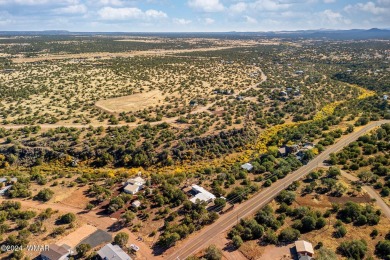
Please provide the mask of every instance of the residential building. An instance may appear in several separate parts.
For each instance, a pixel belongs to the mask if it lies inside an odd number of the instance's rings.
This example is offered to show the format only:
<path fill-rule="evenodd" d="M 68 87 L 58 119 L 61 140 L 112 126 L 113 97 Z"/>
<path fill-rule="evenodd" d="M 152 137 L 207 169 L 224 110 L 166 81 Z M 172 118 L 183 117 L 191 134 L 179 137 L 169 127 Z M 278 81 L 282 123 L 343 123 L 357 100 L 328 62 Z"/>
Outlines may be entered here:
<path fill-rule="evenodd" d="M 283 156 L 287 156 L 287 150 L 285 146 L 278 148 L 278 152 L 280 156 L 285 157 Z"/>
<path fill-rule="evenodd" d="M 7 191 L 14 185 L 11 185 L 17 182 L 17 178 L 1 177 L 0 180 L 0 188 L 1 186 L 0 192 L 0 196 L 3 196 L 6 192 Z M 4 187 L 2 186 L 5 185 Z"/>
<path fill-rule="evenodd" d="M 288 93 L 286 91 L 282 91 L 278 94 L 281 96 L 288 96 Z"/>
<path fill-rule="evenodd" d="M 196 195 L 190 199 L 191 202 L 196 203 L 197 200 L 208 203 L 212 202 L 216 198 L 215 195 L 214 195 L 206 190 L 204 188 L 197 185 L 192 185 L 192 190 L 190 191 Z"/>
<path fill-rule="evenodd" d="M 1 177 L 0 179 L 0 183 L 5 183 L 10 182 L 15 183 L 17 182 L 17 178 L 15 177 L 11 178 L 7 177 Z"/>
<path fill-rule="evenodd" d="M 0 196 L 1 196 L 5 195 L 6 191 L 8 191 L 12 186 L 13 185 L 10 185 L 6 186 L 0 189 Z"/>
<path fill-rule="evenodd" d="M 242 165 L 241 164 L 241 168 L 247 170 L 247 171 L 251 171 L 253 169 L 253 165 L 250 163 L 246 163 Z"/>
<path fill-rule="evenodd" d="M 139 192 L 143 187 L 146 182 L 142 177 L 138 176 L 135 178 L 128 179 L 126 183 L 125 182 L 124 191 L 126 193 L 131 194 L 133 195 Z"/>
<path fill-rule="evenodd" d="M 117 245 L 113 245 L 110 243 L 109 243 L 99 250 L 97 253 L 102 260 L 132 260 L 132 258 L 127 254 Z"/>
<path fill-rule="evenodd" d="M 69 256 L 72 252 L 68 246 L 66 245 L 58 246 L 60 245 L 54 244 L 50 244 L 48 250 L 45 250 L 41 252 L 40 257 L 43 260 L 68 260 L 69 258 Z"/>

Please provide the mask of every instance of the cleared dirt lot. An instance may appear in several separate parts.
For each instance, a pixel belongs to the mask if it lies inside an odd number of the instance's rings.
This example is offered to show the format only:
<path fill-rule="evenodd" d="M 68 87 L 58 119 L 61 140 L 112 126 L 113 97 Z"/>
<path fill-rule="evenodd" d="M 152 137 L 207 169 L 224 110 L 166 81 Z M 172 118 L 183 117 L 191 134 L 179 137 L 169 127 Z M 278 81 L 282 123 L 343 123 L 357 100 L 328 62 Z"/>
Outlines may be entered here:
<path fill-rule="evenodd" d="M 97 229 L 96 227 L 89 225 L 85 225 L 81 227 L 68 235 L 60 240 L 55 244 L 60 245 L 66 244 L 72 248 L 74 248 L 84 239 L 95 232 Z"/>
<path fill-rule="evenodd" d="M 109 113 L 133 112 L 139 110 L 141 110 L 150 106 L 154 106 L 158 104 L 161 104 L 164 99 L 164 97 L 159 90 L 154 90 L 149 92 L 143 93 L 139 93 L 127 96 L 98 101 L 96 102 L 95 106 Z"/>

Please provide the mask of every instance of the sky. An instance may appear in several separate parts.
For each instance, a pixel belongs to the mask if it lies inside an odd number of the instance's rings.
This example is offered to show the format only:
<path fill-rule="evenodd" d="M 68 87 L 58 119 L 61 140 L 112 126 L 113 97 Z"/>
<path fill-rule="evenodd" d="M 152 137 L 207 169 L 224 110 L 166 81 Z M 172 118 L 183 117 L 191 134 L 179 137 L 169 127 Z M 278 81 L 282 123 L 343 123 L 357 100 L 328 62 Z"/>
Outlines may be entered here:
<path fill-rule="evenodd" d="M 0 31 L 30 31 L 53 30 L 67 30 L 77 32 L 213 32 L 240 31 L 268 31 L 316 29 L 386 28 L 390 28 L 390 0 L 373 0 L 369 1 L 359 0 L 0 0 Z"/>

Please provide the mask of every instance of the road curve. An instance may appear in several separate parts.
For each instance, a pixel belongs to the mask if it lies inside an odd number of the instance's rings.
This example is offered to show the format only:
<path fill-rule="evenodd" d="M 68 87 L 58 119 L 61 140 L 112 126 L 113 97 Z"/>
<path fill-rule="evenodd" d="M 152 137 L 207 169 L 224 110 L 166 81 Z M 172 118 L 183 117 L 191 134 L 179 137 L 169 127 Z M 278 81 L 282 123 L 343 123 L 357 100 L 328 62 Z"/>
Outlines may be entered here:
<path fill-rule="evenodd" d="M 316 168 L 333 153 L 337 152 L 369 131 L 376 127 L 385 123 L 390 123 L 390 120 L 381 120 L 383 121 L 373 122 L 363 127 L 357 131 L 343 137 L 336 143 L 329 147 L 307 164 L 280 180 L 276 182 L 270 187 L 263 190 L 247 201 L 238 206 L 232 211 L 223 215 L 214 223 L 203 230 L 198 234 L 190 239 L 186 242 L 179 245 L 175 252 L 167 257 L 168 260 L 172 260 L 185 259 L 206 247 L 211 239 L 218 234 L 232 227 L 237 223 L 239 219 L 252 215 L 257 211 L 262 208 L 275 198 L 278 194 L 293 182 L 302 178 Z"/>
<path fill-rule="evenodd" d="M 373 199 L 375 199 L 375 201 L 378 207 L 381 208 L 382 212 L 386 217 L 390 219 L 390 208 L 377 192 L 370 186 L 365 185 L 361 187 L 363 188 L 362 189 L 367 192 L 368 195 Z M 359 178 L 356 177 L 344 171 L 341 171 L 342 176 L 354 182 L 359 181 Z"/>

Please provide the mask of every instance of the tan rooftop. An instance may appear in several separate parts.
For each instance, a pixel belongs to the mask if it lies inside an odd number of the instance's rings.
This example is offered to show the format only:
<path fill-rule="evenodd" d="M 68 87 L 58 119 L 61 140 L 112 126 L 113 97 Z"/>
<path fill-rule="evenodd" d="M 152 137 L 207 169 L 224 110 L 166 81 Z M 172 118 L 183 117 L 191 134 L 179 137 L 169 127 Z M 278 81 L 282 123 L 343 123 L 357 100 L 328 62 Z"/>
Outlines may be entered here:
<path fill-rule="evenodd" d="M 303 252 L 307 252 L 313 254 L 314 254 L 314 252 L 312 244 L 308 242 L 303 240 L 300 240 L 295 242 L 296 250 L 299 253 Z"/>

